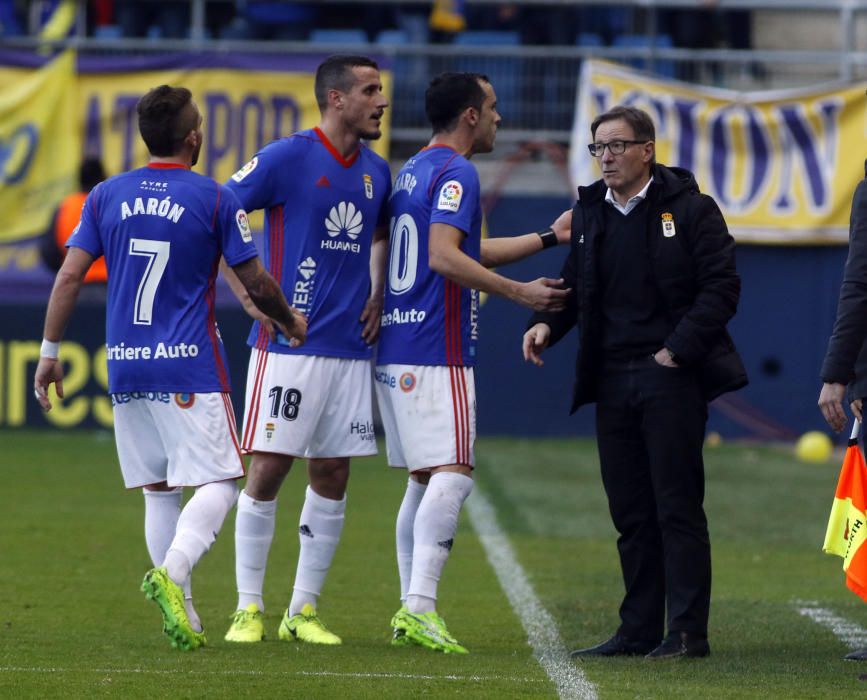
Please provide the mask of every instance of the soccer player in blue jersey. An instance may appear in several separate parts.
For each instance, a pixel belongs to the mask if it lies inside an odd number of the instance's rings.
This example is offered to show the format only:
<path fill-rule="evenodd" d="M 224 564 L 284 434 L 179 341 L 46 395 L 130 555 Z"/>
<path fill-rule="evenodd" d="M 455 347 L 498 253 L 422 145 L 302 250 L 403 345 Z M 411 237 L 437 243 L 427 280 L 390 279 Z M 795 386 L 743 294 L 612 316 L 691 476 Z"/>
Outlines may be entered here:
<path fill-rule="evenodd" d="M 372 409 L 372 348 L 379 332 L 387 251 L 385 205 L 392 184 L 388 164 L 361 141 L 380 137 L 380 124 L 386 104 L 377 64 L 366 57 L 337 55 L 328 58 L 316 69 L 315 92 L 321 115 L 320 125 L 268 144 L 227 182 L 248 210 L 266 210 L 265 262 L 293 305 L 308 315 L 310 331 L 305 346 L 297 349 L 268 337 L 267 324 L 255 321 L 248 342 L 252 347 L 248 374 L 242 448 L 252 454 L 249 476 L 239 499 L 236 527 L 237 610 L 225 639 L 236 642 L 258 642 L 264 638 L 263 580 L 274 531 L 278 492 L 296 457 L 306 458 L 309 482 L 299 524 L 300 549 L 292 595 L 277 634 L 281 640 L 340 645 L 341 639 L 325 627 L 317 612 L 317 603 L 343 528 L 350 458 L 376 454 Z"/>
<path fill-rule="evenodd" d="M 451 636 L 435 608 L 438 582 L 452 546 L 462 505 L 472 489 L 475 429 L 474 369 L 478 328 L 478 291 L 497 294 L 533 309 L 562 309 L 568 291 L 556 288 L 563 280 L 540 279 L 522 284 L 487 269 L 523 258 L 545 248 L 569 240 L 571 212 L 565 212 L 546 231 L 513 237 L 481 239 L 482 215 L 478 174 L 468 159 L 474 154 L 492 151 L 499 121 L 495 91 L 486 76 L 470 73 L 446 73 L 434 79 L 426 91 L 426 111 L 434 132 L 429 145 L 407 161 L 395 180 L 389 206 L 391 237 L 386 296 L 376 366 L 376 391 L 386 433 L 389 465 L 408 468 L 410 477 L 397 520 L 396 535 L 402 606 L 392 620 L 395 644 L 416 644 L 444 652 L 461 653 L 468 651 Z"/>
<path fill-rule="evenodd" d="M 272 318 L 293 344 L 305 341 L 306 319 L 290 307 L 275 280 L 264 270 L 255 248 L 244 210 L 231 190 L 191 171 L 202 145 L 201 117 L 188 89 L 163 85 L 148 92 L 138 104 L 139 129 L 151 155 L 147 166 L 109 179 L 96 187 L 86 199 L 79 225 L 68 242 L 69 252 L 57 276 L 48 305 L 42 346 L 34 382 L 36 396 L 44 410 L 51 410 L 47 387 L 54 382 L 58 396 L 63 397 L 63 366 L 58 360 L 60 343 L 90 263 L 104 255 L 108 271 L 106 322 L 108 380 L 112 399 L 118 455 L 126 488 L 144 488 L 146 508 L 146 540 L 155 568 L 147 572 L 141 589 L 161 607 L 165 632 L 176 648 L 195 649 L 206 642 L 191 602 L 185 604 L 191 570 L 211 546 L 237 496 L 236 480 L 244 474 L 231 402 L 227 360 L 214 316 L 214 283 L 222 255 L 261 312 Z M 182 487 L 195 487 L 195 494 L 181 510 Z"/>

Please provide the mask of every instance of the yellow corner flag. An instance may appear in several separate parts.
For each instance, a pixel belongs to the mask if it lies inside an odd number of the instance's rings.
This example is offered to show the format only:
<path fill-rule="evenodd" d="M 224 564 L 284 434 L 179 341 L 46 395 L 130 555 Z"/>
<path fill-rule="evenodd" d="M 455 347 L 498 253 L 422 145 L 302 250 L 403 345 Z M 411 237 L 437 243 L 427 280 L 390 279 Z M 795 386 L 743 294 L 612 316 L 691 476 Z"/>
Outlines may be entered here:
<path fill-rule="evenodd" d="M 839 478 L 823 547 L 824 552 L 842 557 L 847 587 L 867 602 L 867 546 L 863 546 L 867 537 L 867 466 L 858 444 L 858 433 L 860 429 L 860 422 L 856 420 L 848 445 Z"/>

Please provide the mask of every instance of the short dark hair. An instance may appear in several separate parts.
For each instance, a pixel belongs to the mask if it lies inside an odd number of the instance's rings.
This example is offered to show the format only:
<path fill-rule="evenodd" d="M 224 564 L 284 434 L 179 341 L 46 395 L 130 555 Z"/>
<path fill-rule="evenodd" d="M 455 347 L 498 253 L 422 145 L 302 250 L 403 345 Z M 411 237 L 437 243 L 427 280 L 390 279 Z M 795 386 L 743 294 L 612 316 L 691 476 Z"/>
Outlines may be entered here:
<path fill-rule="evenodd" d="M 369 67 L 379 71 L 379 65 L 371 58 L 359 55 L 337 54 L 328 57 L 317 68 L 314 85 L 314 92 L 320 111 L 324 111 L 328 104 L 328 91 L 333 89 L 346 93 L 350 91 L 356 79 L 350 70 L 355 67 Z"/>
<path fill-rule="evenodd" d="M 94 156 L 90 156 L 83 159 L 79 168 L 79 178 L 80 190 L 83 192 L 89 192 L 98 184 L 107 178 L 104 168 L 100 159 Z"/>
<path fill-rule="evenodd" d="M 162 85 L 151 90 L 140 99 L 137 106 L 140 133 L 150 153 L 155 156 L 163 157 L 174 156 L 180 152 L 185 138 L 190 131 L 199 127 L 191 108 L 192 98 L 191 90 L 181 87 L 171 87 L 167 85 Z"/>
<path fill-rule="evenodd" d="M 479 73 L 465 72 L 445 72 L 433 78 L 425 93 L 425 108 L 427 117 L 435 133 L 450 132 L 456 127 L 458 119 L 465 109 L 472 107 L 480 111 L 485 98 L 485 93 L 479 82 L 491 83 L 487 76 Z"/>
<path fill-rule="evenodd" d="M 607 121 L 624 120 L 633 130 L 635 139 L 641 141 L 655 141 L 655 127 L 649 114 L 643 110 L 635 107 L 619 105 L 599 115 L 594 119 L 591 125 L 591 135 L 594 140 L 599 125 Z"/>

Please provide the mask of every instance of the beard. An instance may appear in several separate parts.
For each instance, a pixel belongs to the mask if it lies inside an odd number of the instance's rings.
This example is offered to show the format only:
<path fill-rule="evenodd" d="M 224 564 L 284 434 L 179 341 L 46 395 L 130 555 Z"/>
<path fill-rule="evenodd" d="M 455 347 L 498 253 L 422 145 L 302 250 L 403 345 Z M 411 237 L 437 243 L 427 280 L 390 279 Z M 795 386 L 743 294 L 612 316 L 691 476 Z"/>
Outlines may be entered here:
<path fill-rule="evenodd" d="M 196 147 L 192 154 L 191 159 L 191 166 L 195 166 L 198 161 L 201 149 L 202 143 L 200 142 Z"/>

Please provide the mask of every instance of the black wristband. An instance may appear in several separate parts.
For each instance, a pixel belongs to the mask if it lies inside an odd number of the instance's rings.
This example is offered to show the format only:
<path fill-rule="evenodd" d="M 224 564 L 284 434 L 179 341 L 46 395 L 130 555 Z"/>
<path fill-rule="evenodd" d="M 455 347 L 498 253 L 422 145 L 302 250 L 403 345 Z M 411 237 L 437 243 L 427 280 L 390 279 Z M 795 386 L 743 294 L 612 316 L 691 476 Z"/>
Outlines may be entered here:
<path fill-rule="evenodd" d="M 542 241 L 543 249 L 557 246 L 558 242 L 556 234 L 551 227 L 545 230 L 538 233 Z"/>

